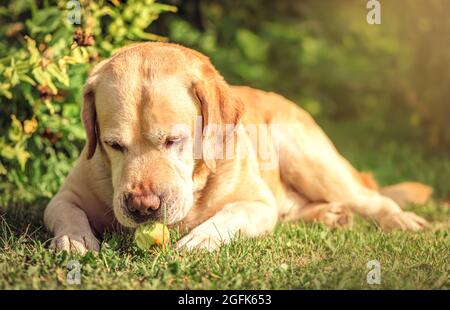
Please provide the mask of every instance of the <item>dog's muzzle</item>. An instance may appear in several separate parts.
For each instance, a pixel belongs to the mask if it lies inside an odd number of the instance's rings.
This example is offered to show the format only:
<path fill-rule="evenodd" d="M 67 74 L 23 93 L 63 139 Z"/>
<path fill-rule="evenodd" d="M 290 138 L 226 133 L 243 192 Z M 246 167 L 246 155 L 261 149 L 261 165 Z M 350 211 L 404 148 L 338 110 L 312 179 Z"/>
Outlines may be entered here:
<path fill-rule="evenodd" d="M 138 224 L 152 220 L 159 220 L 163 214 L 162 215 L 161 209 L 161 205 L 162 197 L 152 192 L 139 193 L 129 192 L 124 194 L 123 199 L 123 206 L 124 210 L 129 217 Z"/>

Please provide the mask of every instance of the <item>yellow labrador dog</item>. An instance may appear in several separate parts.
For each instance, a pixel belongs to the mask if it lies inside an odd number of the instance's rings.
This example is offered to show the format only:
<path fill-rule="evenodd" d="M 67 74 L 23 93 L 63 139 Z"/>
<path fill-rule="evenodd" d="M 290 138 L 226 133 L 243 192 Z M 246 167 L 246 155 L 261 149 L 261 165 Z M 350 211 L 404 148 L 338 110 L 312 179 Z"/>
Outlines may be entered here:
<path fill-rule="evenodd" d="M 182 229 L 187 234 L 175 244 L 176 248 L 206 248 L 211 250 L 229 241 L 239 232 L 242 236 L 253 237 L 270 232 L 279 219 L 290 220 L 319 221 L 331 227 L 350 224 L 354 212 L 375 221 L 384 229 L 420 230 L 427 223 L 421 217 L 401 209 L 400 204 L 410 201 L 421 202 L 427 199 L 432 189 L 418 183 L 407 183 L 379 189 L 370 176 L 356 171 L 337 151 L 331 142 L 310 116 L 295 104 L 276 94 L 249 88 L 228 85 L 205 56 L 195 51 L 178 45 L 165 43 L 143 43 L 123 48 L 110 58 L 97 65 L 91 73 L 85 86 L 82 118 L 87 134 L 87 143 L 66 181 L 46 209 L 44 217 L 46 226 L 54 233 L 52 248 L 83 253 L 89 250 L 99 251 L 99 239 L 104 231 L 122 227 L 135 227 L 139 224 L 157 220 Z"/>

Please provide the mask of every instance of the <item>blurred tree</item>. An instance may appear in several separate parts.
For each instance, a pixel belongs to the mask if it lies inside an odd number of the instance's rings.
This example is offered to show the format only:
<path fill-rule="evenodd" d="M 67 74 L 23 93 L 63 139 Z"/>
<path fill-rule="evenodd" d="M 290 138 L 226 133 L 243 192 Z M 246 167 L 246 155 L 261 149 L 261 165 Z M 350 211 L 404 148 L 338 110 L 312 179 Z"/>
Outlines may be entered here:
<path fill-rule="evenodd" d="M 405 132 L 410 132 L 410 136 L 422 138 L 431 146 L 450 145 L 450 130 L 446 119 L 450 106 L 447 100 L 450 87 L 450 65 L 449 61 L 450 19 L 446 18 L 446 0 L 403 0 L 383 2 L 381 6 L 382 20 L 381 25 L 369 25 L 366 20 L 367 9 L 365 1 L 355 0 L 342 1 L 336 0 L 321 1 L 301 0 L 260 1 L 256 0 L 236 1 L 190 1 L 172 0 L 167 2 L 180 7 L 180 13 L 176 15 L 166 15 L 156 23 L 160 32 L 168 36 L 171 40 L 200 50 L 209 56 L 226 78 L 232 83 L 243 84 L 279 92 L 297 102 L 314 115 L 335 118 L 361 118 L 371 122 L 375 129 Z"/>
<path fill-rule="evenodd" d="M 430 145 L 450 144 L 450 128 L 448 118 L 450 114 L 450 20 L 448 16 L 448 2 L 440 0 L 430 0 L 425 3 L 419 0 L 391 2 L 389 6 L 391 18 L 397 18 L 396 24 L 392 23 L 393 34 L 406 49 L 405 53 L 396 56 L 404 58 L 406 63 L 399 71 L 397 83 L 400 101 L 406 105 L 410 114 L 410 120 L 412 125 L 423 129 Z M 397 14 L 405 9 L 408 14 Z"/>

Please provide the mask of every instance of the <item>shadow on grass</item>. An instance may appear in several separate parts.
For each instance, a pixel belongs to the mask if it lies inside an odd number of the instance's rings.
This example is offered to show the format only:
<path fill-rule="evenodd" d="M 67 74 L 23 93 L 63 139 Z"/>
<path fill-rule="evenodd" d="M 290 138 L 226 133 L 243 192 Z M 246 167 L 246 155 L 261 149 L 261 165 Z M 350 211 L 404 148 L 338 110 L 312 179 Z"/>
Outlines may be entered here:
<path fill-rule="evenodd" d="M 8 230 L 8 233 L 12 235 L 16 240 L 24 236 L 45 243 L 51 238 L 51 234 L 46 230 L 43 220 L 43 216 L 47 201 L 40 200 L 29 205 L 13 205 L 6 207 L 0 207 L 0 217 L 2 222 L 2 228 Z M 5 230 L 2 234 L 6 234 Z"/>

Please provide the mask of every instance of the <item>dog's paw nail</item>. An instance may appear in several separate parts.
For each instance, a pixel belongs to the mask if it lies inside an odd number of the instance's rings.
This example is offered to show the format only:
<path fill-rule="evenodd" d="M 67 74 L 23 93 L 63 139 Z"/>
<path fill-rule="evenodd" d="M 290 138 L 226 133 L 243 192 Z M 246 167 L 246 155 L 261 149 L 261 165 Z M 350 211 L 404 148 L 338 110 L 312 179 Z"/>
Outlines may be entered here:
<path fill-rule="evenodd" d="M 410 212 L 400 212 L 385 217 L 381 222 L 381 226 L 384 230 L 389 231 L 393 229 L 407 230 L 412 231 L 418 231 L 423 229 L 428 223 L 427 221 L 414 213 Z"/>
<path fill-rule="evenodd" d="M 340 204 L 335 203 L 331 204 L 325 206 L 325 208 L 322 213 L 321 217 L 321 221 L 329 227 L 334 228 L 338 226 L 351 226 L 353 219 L 353 215 L 351 211 L 346 207 Z"/>
<path fill-rule="evenodd" d="M 65 234 L 54 238 L 51 243 L 50 248 L 53 252 L 65 251 L 69 253 L 75 253 L 81 255 L 85 255 L 89 251 L 98 252 L 100 248 L 100 244 L 98 240 L 94 236 L 86 235 L 81 236 L 70 234 Z"/>

